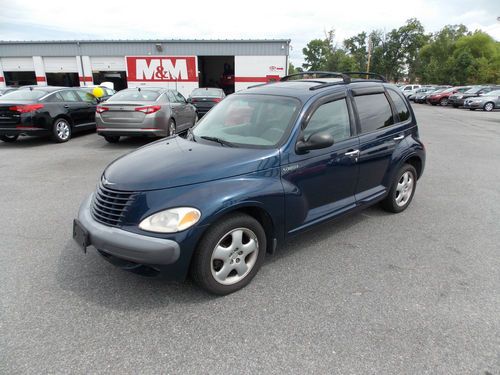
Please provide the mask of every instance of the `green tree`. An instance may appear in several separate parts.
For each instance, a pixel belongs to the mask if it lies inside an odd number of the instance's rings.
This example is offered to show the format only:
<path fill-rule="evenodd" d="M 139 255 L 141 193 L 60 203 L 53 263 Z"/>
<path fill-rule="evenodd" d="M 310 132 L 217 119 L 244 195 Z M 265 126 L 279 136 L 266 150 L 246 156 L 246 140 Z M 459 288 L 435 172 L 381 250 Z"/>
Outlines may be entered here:
<path fill-rule="evenodd" d="M 369 39 L 367 33 L 364 31 L 350 38 L 343 40 L 344 47 L 352 58 L 353 60 L 353 70 L 360 71 L 366 71 L 367 69 L 368 47 L 367 42 Z"/>
<path fill-rule="evenodd" d="M 330 47 L 328 40 L 313 39 L 315 40 L 311 40 L 303 50 L 304 57 L 305 63 L 302 65 L 304 69 L 317 71 L 321 70 L 325 70 L 328 59 L 331 52 Z"/>

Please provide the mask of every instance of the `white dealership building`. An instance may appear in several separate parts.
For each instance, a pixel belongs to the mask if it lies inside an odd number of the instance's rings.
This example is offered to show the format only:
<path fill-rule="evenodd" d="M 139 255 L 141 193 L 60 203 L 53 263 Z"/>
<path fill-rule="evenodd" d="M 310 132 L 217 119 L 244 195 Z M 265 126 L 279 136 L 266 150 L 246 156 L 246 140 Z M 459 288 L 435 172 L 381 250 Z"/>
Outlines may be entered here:
<path fill-rule="evenodd" d="M 0 41 L 0 87 L 7 86 L 34 85 L 77 86 L 95 85 L 104 82 L 113 82 L 116 89 L 146 85 L 153 86 L 164 86 L 176 89 L 186 96 L 196 87 L 221 87 L 228 93 L 240 90 L 253 85 L 278 79 L 287 74 L 290 40 L 79 40 L 73 41 Z"/>

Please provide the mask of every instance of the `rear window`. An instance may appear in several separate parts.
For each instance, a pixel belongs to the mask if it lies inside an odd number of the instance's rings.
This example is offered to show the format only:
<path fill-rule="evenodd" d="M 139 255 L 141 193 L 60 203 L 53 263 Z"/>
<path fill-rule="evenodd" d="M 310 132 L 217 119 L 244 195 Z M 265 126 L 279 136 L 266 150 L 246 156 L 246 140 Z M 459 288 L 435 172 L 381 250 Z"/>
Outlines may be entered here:
<path fill-rule="evenodd" d="M 367 133 L 393 124 L 394 122 L 392 111 L 385 94 L 382 93 L 376 94 L 357 96 L 355 98 L 355 102 L 357 107 L 362 133 Z"/>
<path fill-rule="evenodd" d="M 160 94 L 158 91 L 149 90 L 145 89 L 139 90 L 127 90 L 121 91 L 115 94 L 109 99 L 107 100 L 108 102 L 119 101 L 153 101 L 157 100 Z"/>
<path fill-rule="evenodd" d="M 408 120 L 410 117 L 410 113 L 408 108 L 406 104 L 402 98 L 395 92 L 392 90 L 388 90 L 388 92 L 396 108 L 396 110 L 399 116 L 399 121 L 402 122 Z"/>
<path fill-rule="evenodd" d="M 197 96 L 212 97 L 221 97 L 222 95 L 222 91 L 217 89 L 204 88 L 194 89 L 191 95 L 193 97 Z"/>
<path fill-rule="evenodd" d="M 48 92 L 40 90 L 33 90 L 25 89 L 23 90 L 18 90 L 6 93 L 0 99 L 5 101 L 10 100 L 36 100 L 48 94 Z"/>

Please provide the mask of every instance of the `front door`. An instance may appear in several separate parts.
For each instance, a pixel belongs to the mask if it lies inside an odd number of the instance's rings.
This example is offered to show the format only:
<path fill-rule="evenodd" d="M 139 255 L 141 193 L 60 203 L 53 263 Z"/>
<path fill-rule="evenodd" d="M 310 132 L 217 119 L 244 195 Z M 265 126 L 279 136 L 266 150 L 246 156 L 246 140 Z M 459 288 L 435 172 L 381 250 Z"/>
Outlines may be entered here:
<path fill-rule="evenodd" d="M 315 132 L 327 132 L 334 136 L 334 144 L 327 148 L 316 150 L 311 150 L 304 154 L 294 153 L 289 157 L 290 162 L 282 166 L 282 179 L 286 193 L 286 222 L 287 232 L 292 234 L 323 220 L 330 218 L 356 206 L 354 194 L 358 176 L 357 155 L 359 146 L 358 139 L 355 135 L 353 117 L 346 96 L 342 94 L 322 99 L 314 109 L 303 129 L 300 138 L 306 140 Z"/>

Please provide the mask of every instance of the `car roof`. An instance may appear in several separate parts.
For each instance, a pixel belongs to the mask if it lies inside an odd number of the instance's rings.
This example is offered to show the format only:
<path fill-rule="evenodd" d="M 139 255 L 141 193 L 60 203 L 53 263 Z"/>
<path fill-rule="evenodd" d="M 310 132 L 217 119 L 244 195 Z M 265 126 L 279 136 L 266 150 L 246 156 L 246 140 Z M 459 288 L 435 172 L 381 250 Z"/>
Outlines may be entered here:
<path fill-rule="evenodd" d="M 313 78 L 281 81 L 249 87 L 248 89 L 237 92 L 236 94 L 255 94 L 272 95 L 294 97 L 304 102 L 314 96 L 327 92 L 335 93 L 337 91 L 344 91 L 346 86 L 351 88 L 356 87 L 360 88 L 376 87 L 380 88 L 389 86 L 398 89 L 394 84 L 388 84 L 385 80 L 361 79 L 352 79 L 348 84 L 341 78 L 324 77 L 326 78 Z"/>

